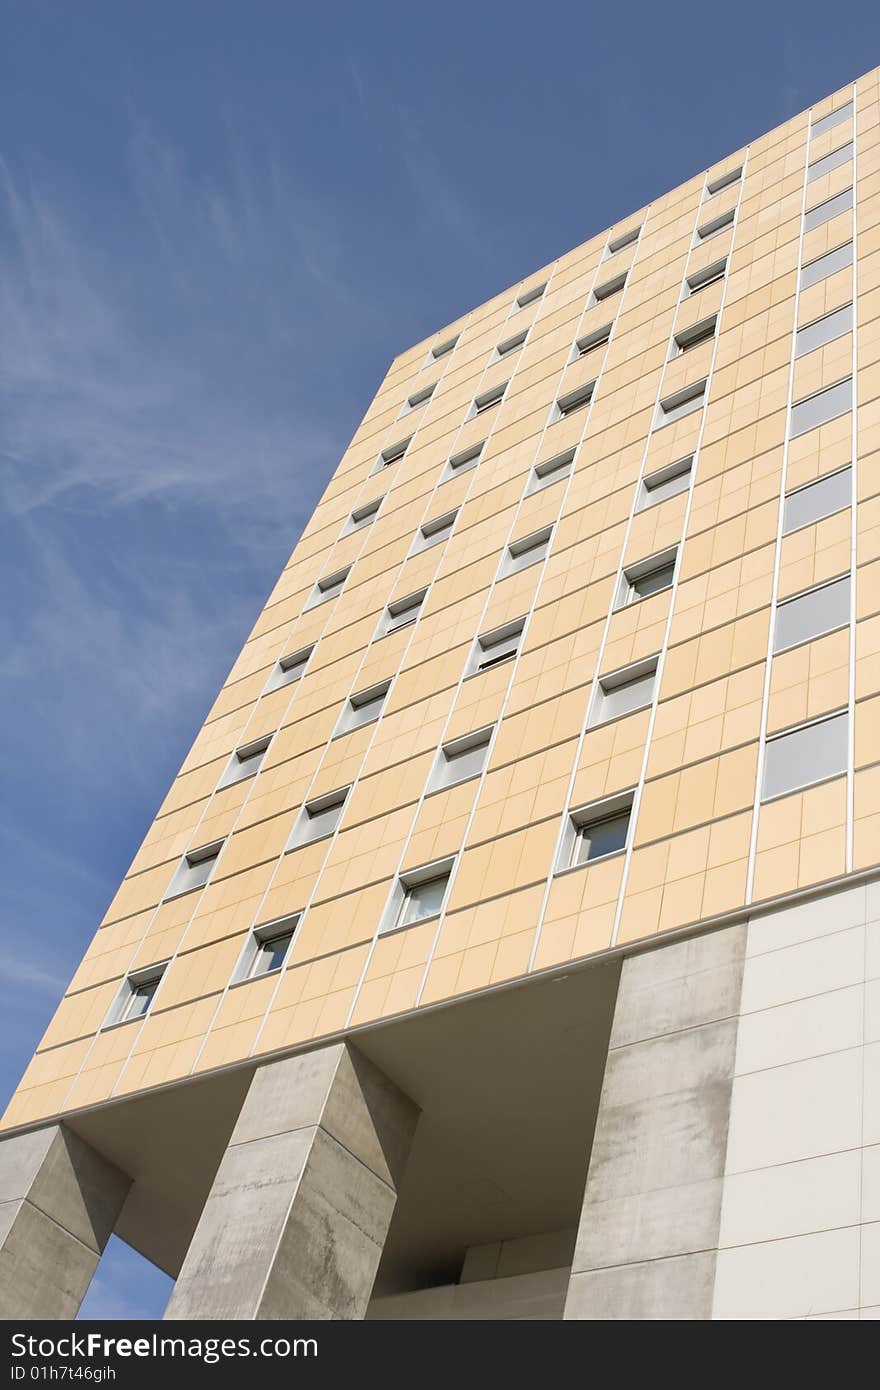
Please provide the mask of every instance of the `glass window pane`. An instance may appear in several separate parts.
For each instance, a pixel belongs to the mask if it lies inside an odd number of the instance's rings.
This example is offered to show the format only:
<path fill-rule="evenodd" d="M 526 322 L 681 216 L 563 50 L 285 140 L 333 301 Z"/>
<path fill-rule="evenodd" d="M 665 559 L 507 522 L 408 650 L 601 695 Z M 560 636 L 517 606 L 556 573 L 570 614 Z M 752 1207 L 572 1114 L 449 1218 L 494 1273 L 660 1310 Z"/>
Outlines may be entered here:
<path fill-rule="evenodd" d="M 807 173 L 807 183 L 811 182 L 840 166 L 851 161 L 853 149 L 852 142 L 849 142 L 809 165 Z"/>
<path fill-rule="evenodd" d="M 488 749 L 488 737 L 485 742 L 460 750 L 443 750 L 443 761 L 440 772 L 440 784 L 447 786 L 466 779 L 481 772 L 486 760 Z"/>
<path fill-rule="evenodd" d="M 796 339 L 796 356 L 799 357 L 850 332 L 852 328 L 852 304 L 848 304 L 798 331 Z"/>
<path fill-rule="evenodd" d="M 642 496 L 640 509 L 657 504 L 687 490 L 690 484 L 693 459 L 689 458 L 645 478 L 642 484 Z"/>
<path fill-rule="evenodd" d="M 659 413 L 659 424 L 665 424 L 670 423 L 702 408 L 704 403 L 705 387 L 705 381 L 697 385 L 660 402 Z"/>
<path fill-rule="evenodd" d="M 522 625 L 518 625 L 513 631 L 499 636 L 488 634 L 478 640 L 476 652 L 476 670 L 484 670 L 515 655 L 518 649 L 522 633 Z"/>
<path fill-rule="evenodd" d="M 437 877 L 407 888 L 404 903 L 401 925 L 406 925 L 426 919 L 439 913 L 449 877 L 448 872 Z"/>
<path fill-rule="evenodd" d="M 640 598 L 645 597 L 661 591 L 672 585 L 674 576 L 675 562 L 672 561 L 656 569 L 638 577 L 631 581 L 632 596 Z"/>
<path fill-rule="evenodd" d="M 158 979 L 149 982 L 132 986 L 130 999 L 123 1016 L 127 1019 L 142 1017 L 148 1010 L 158 985 Z"/>
<path fill-rule="evenodd" d="M 265 974 L 282 967 L 292 938 L 292 933 L 287 933 L 271 939 L 259 942 L 250 976 Z"/>
<path fill-rule="evenodd" d="M 632 711 L 643 707 L 651 703 L 656 676 L 656 668 L 647 673 L 626 681 L 607 690 L 600 685 L 600 697 L 597 702 L 595 719 L 591 723 L 597 723 L 621 717 Z"/>
<path fill-rule="evenodd" d="M 817 782 L 845 771 L 847 765 L 848 715 L 844 712 L 829 719 L 790 732 L 768 741 L 766 748 L 763 795 L 765 799 Z"/>
<path fill-rule="evenodd" d="M 791 438 L 796 437 L 814 428 L 851 410 L 852 406 L 852 379 L 848 378 L 793 405 L 791 415 Z"/>
<path fill-rule="evenodd" d="M 810 130 L 811 138 L 814 138 L 851 118 L 853 113 L 853 105 L 851 100 L 834 111 L 817 121 L 812 123 Z"/>
<path fill-rule="evenodd" d="M 843 245 L 819 257 L 805 265 L 801 270 L 800 285 L 802 289 L 807 288 L 819 282 L 834 273 L 852 264 L 852 242 L 850 241 Z"/>
<path fill-rule="evenodd" d="M 625 848 L 630 818 L 630 809 L 620 814 L 586 825 L 579 829 L 575 847 L 575 863 L 584 863 L 597 859 Z"/>
<path fill-rule="evenodd" d="M 853 189 L 849 188 L 809 210 L 804 214 L 804 230 L 808 231 L 826 223 L 842 213 L 852 208 L 853 202 Z"/>
<path fill-rule="evenodd" d="M 846 624 L 850 616 L 850 577 L 846 576 L 823 587 L 801 595 L 780 605 L 777 610 L 774 643 L 774 651 L 779 651 L 811 639 L 820 634 Z"/>
<path fill-rule="evenodd" d="M 816 482 L 788 495 L 785 500 L 783 530 L 786 534 L 851 505 L 852 478 L 850 467 L 822 478 Z"/>

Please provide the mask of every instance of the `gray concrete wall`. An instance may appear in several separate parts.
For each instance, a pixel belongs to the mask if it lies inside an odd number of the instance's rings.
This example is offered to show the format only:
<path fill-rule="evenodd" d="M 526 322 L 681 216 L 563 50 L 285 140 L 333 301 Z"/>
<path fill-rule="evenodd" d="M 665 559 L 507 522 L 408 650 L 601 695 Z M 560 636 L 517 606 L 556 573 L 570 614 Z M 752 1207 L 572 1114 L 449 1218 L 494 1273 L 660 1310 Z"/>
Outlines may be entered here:
<path fill-rule="evenodd" d="M 128 1178 L 65 1127 L 57 1125 L 0 1141 L 0 1319 L 74 1319 L 131 1185 Z"/>
<path fill-rule="evenodd" d="M 265 1065 L 256 1072 L 213 1185 L 165 1315 L 167 1319 L 361 1319 L 365 1314 L 418 1117 L 417 1107 L 351 1045 L 341 1044 Z"/>
<path fill-rule="evenodd" d="M 602 1094 L 565 1311 L 565 1319 L 705 1319 L 711 1316 L 746 936 L 744 924 L 662 947 L 627 959 L 623 964 Z"/>

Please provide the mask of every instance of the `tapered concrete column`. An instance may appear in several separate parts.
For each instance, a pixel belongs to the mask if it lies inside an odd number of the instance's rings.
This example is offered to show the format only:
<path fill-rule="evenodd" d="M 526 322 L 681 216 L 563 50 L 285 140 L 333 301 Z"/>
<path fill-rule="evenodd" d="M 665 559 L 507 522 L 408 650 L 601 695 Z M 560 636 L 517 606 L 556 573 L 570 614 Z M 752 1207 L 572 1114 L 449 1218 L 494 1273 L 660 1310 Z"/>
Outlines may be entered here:
<path fill-rule="evenodd" d="M 711 1317 L 746 939 L 744 924 L 630 957 L 623 964 L 587 1183 L 565 1312 L 565 1319 L 707 1319 Z"/>
<path fill-rule="evenodd" d="M 265 1065 L 256 1071 L 164 1316 L 169 1319 L 362 1319 L 367 1307 L 419 1113 L 417 1107 L 370 1062 L 348 1043 Z"/>
<path fill-rule="evenodd" d="M 130 1187 L 130 1179 L 67 1128 L 56 1125 L 0 1141 L 0 1319 L 74 1319 Z"/>

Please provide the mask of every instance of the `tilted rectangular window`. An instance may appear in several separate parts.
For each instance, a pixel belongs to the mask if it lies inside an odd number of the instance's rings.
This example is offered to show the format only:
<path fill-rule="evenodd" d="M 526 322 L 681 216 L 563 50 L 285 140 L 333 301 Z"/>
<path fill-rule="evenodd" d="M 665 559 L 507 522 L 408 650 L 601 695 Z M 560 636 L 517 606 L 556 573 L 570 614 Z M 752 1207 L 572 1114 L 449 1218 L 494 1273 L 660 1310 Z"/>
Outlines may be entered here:
<path fill-rule="evenodd" d="M 616 610 L 631 603 L 660 592 L 671 587 L 674 581 L 676 558 L 676 548 L 671 548 L 628 567 L 623 571 L 615 605 Z"/>
<path fill-rule="evenodd" d="M 456 509 L 423 524 L 419 529 L 411 549 L 411 554 L 418 553 L 446 541 L 452 532 L 458 513 Z"/>
<path fill-rule="evenodd" d="M 738 166 L 728 172 L 718 176 L 706 183 L 706 194 L 710 197 L 740 181 L 742 174 L 742 166 Z"/>
<path fill-rule="evenodd" d="M 306 606 L 308 609 L 333 599 L 341 593 L 351 569 L 351 565 L 330 575 L 318 580 Z"/>
<path fill-rule="evenodd" d="M 848 624 L 850 619 L 851 593 L 850 575 L 845 576 L 810 590 L 782 603 L 777 607 L 773 651 L 779 652 L 811 640 Z"/>
<path fill-rule="evenodd" d="M 383 498 L 378 498 L 353 510 L 346 524 L 343 534 L 347 535 L 372 523 L 375 519 L 380 509 Z"/>
<path fill-rule="evenodd" d="M 571 475 L 576 449 L 572 448 L 559 454 L 536 465 L 531 476 L 527 490 L 527 495 L 531 495 Z"/>
<path fill-rule="evenodd" d="M 314 645 L 282 657 L 276 664 L 271 673 L 266 688 L 266 693 L 293 683 L 301 679 L 305 672 L 314 649 Z"/>
<path fill-rule="evenodd" d="M 600 860 L 625 850 L 628 839 L 632 808 L 632 797 L 630 793 L 576 812 L 571 815 L 564 840 L 560 868 L 571 868 Z"/>
<path fill-rule="evenodd" d="M 580 337 L 576 341 L 571 361 L 577 360 L 587 355 L 598 348 L 607 344 L 610 338 L 613 325 L 609 323 L 591 332 Z"/>
<path fill-rule="evenodd" d="M 596 383 L 592 381 L 556 399 L 553 415 L 554 420 L 566 418 L 589 405 L 592 399 Z"/>
<path fill-rule="evenodd" d="M 844 710 L 832 716 L 785 732 L 767 740 L 765 755 L 763 798 L 767 799 L 785 794 L 845 773 L 848 759 L 848 714 Z"/>
<path fill-rule="evenodd" d="M 638 241 L 641 230 L 641 225 L 637 225 L 609 240 L 607 244 L 607 251 L 609 255 L 613 255 Z"/>
<path fill-rule="evenodd" d="M 460 334 L 455 336 L 431 348 L 430 353 L 430 359 L 437 360 L 452 352 L 458 343 Z"/>
<path fill-rule="evenodd" d="M 479 461 L 486 441 L 482 441 L 452 456 L 447 460 L 441 482 L 447 481 L 452 477 L 467 471 L 471 468 L 476 467 Z"/>
<path fill-rule="evenodd" d="M 380 452 L 376 467 L 373 471 L 378 471 L 399 461 L 404 457 L 411 441 L 411 436 L 388 446 Z"/>
<path fill-rule="evenodd" d="M 379 718 L 389 691 L 391 683 L 390 679 L 350 696 L 343 708 L 336 735 L 344 734 L 374 721 Z"/>
<path fill-rule="evenodd" d="M 853 208 L 853 189 L 850 187 L 806 212 L 804 216 L 804 228 L 805 232 L 812 230 L 819 226 L 823 225 L 837 216 Z"/>
<path fill-rule="evenodd" d="M 437 383 L 435 382 L 411 395 L 406 401 L 401 414 L 407 414 L 427 403 L 431 398 L 436 388 Z"/>
<path fill-rule="evenodd" d="M 298 817 L 286 847 L 287 850 L 331 836 L 335 831 L 341 819 L 349 789 L 344 788 L 315 799 L 305 804 Z"/>
<path fill-rule="evenodd" d="M 411 878 L 401 881 L 402 893 L 396 914 L 382 930 L 387 931 L 410 926 L 440 915 L 450 878 L 451 868 L 445 868 L 432 876 L 415 881 Z"/>
<path fill-rule="evenodd" d="M 523 331 L 497 344 L 493 354 L 493 360 L 497 361 L 512 354 L 520 349 L 524 344 L 528 335 L 528 329 Z"/>
<path fill-rule="evenodd" d="M 706 379 L 702 379 L 663 399 L 659 403 L 656 423 L 658 427 L 671 423 L 703 408 L 706 386 Z"/>
<path fill-rule="evenodd" d="M 601 303 L 623 290 L 627 277 L 627 272 L 623 272 L 596 286 L 591 297 L 591 304 Z"/>
<path fill-rule="evenodd" d="M 234 784 L 256 775 L 260 768 L 271 741 L 271 735 L 267 735 L 235 750 L 218 785 L 218 790 Z"/>
<path fill-rule="evenodd" d="M 697 241 L 704 242 L 714 237 L 733 225 L 735 218 L 735 208 L 730 208 L 725 212 L 707 221 L 697 228 Z"/>
<path fill-rule="evenodd" d="M 705 342 L 710 341 L 715 338 L 718 316 L 715 314 L 695 324 L 676 333 L 673 340 L 677 355 L 681 355 Z"/>
<path fill-rule="evenodd" d="M 520 645 L 525 624 L 525 617 L 478 637 L 469 661 L 468 674 L 484 671 L 515 657 Z"/>
<path fill-rule="evenodd" d="M 429 791 L 435 791 L 452 786 L 481 774 L 486 764 L 493 729 L 489 727 L 445 744 L 440 749 L 429 780 Z"/>
<path fill-rule="evenodd" d="M 825 476 L 787 495 L 784 502 L 783 533 L 787 534 L 831 515 L 851 505 L 852 499 L 852 471 L 849 466 L 834 473 Z"/>
<path fill-rule="evenodd" d="M 853 154 L 853 148 L 852 141 L 831 152 L 808 166 L 807 175 L 807 183 L 811 182 L 818 178 L 851 161 Z"/>
<path fill-rule="evenodd" d="M 502 400 L 508 384 L 506 382 L 476 396 L 472 404 L 468 418 L 472 418 L 498 405 Z"/>
<path fill-rule="evenodd" d="M 524 308 L 542 298 L 547 286 L 545 281 L 528 290 L 520 293 L 517 297 L 515 303 L 515 308 L 520 309 Z"/>
<path fill-rule="evenodd" d="M 258 978 L 281 970 L 287 957 L 299 920 L 299 915 L 295 914 L 284 919 L 255 928 L 250 938 L 236 975 L 236 982 Z"/>
<path fill-rule="evenodd" d="M 202 887 L 207 883 L 223 845 L 224 841 L 220 840 L 186 852 L 179 863 L 165 896 L 166 900 Z"/>
<path fill-rule="evenodd" d="M 651 704 L 656 681 L 657 661 L 655 657 L 600 678 L 590 711 L 589 728 L 621 717 Z"/>
<path fill-rule="evenodd" d="M 167 966 L 166 962 L 131 973 L 125 978 L 114 1000 L 102 1025 L 102 1030 L 119 1024 L 142 1018 L 147 1014 Z"/>
<path fill-rule="evenodd" d="M 382 636 L 404 627 L 417 620 L 428 589 L 424 589 L 413 594 L 392 602 L 386 609 L 380 622 L 378 636 Z"/>
<path fill-rule="evenodd" d="M 792 405 L 791 418 L 791 437 L 794 438 L 846 413 L 852 409 L 852 381 L 851 376 Z"/>
<path fill-rule="evenodd" d="M 853 104 L 850 100 L 827 115 L 812 123 L 810 129 L 810 137 L 814 138 L 852 118 L 853 112 Z"/>
<path fill-rule="evenodd" d="M 723 279 L 726 273 L 727 259 L 725 258 L 687 276 L 686 283 L 687 295 L 692 295 Z"/>
<path fill-rule="evenodd" d="M 854 306 L 850 303 L 799 329 L 796 336 L 796 357 L 799 357 L 847 334 L 852 331 L 852 311 Z"/>
<path fill-rule="evenodd" d="M 543 560 L 546 555 L 552 533 L 552 527 L 548 527 L 511 544 L 507 549 L 502 564 L 501 578 L 506 577 Z"/>
<path fill-rule="evenodd" d="M 650 474 L 642 480 L 637 510 L 641 511 L 688 490 L 690 481 L 693 464 L 693 456 L 688 456 Z"/>
<path fill-rule="evenodd" d="M 824 254 L 803 266 L 800 277 L 800 289 L 808 288 L 835 273 L 852 265 L 852 256 L 853 252 L 852 241 L 849 241 L 829 252 Z"/>

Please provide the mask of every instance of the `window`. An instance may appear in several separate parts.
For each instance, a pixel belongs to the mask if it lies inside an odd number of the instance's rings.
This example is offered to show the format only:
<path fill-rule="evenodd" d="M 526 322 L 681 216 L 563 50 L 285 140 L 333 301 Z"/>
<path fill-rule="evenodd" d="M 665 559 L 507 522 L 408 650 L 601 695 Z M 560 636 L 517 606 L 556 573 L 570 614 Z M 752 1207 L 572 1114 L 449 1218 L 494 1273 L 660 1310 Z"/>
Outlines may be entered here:
<path fill-rule="evenodd" d="M 804 433 L 846 413 L 852 409 L 852 381 L 851 376 L 792 405 L 791 418 L 791 438 L 796 437 Z"/>
<path fill-rule="evenodd" d="M 377 472 L 398 462 L 404 457 L 411 441 L 411 436 L 387 447 L 381 451 L 373 472 Z"/>
<path fill-rule="evenodd" d="M 411 549 L 411 554 L 418 553 L 438 544 L 445 542 L 451 534 L 458 512 L 454 510 L 447 513 L 424 524 L 419 528 Z"/>
<path fill-rule="evenodd" d="M 485 445 L 485 441 L 480 442 L 452 456 L 447 460 L 441 482 L 445 482 L 457 475 L 477 466 L 483 449 Z"/>
<path fill-rule="evenodd" d="M 656 423 L 658 427 L 671 423 L 703 408 L 707 379 L 702 379 L 661 400 L 659 404 Z"/>
<path fill-rule="evenodd" d="M 407 414 L 429 401 L 436 388 L 436 381 L 430 385 L 421 389 L 412 395 L 407 399 L 401 412 L 401 416 Z"/>
<path fill-rule="evenodd" d="M 586 407 L 591 402 L 596 383 L 594 380 L 558 398 L 554 405 L 551 423 L 566 418 L 581 409 Z"/>
<path fill-rule="evenodd" d="M 543 561 L 547 552 L 553 527 L 548 527 L 510 544 L 503 557 L 500 578 L 507 577 L 533 564 Z"/>
<path fill-rule="evenodd" d="M 536 465 L 530 478 L 526 495 L 531 495 L 570 476 L 576 451 L 574 447 Z"/>
<path fill-rule="evenodd" d="M 777 608 L 773 652 L 783 651 L 848 624 L 850 617 L 850 575 L 843 577 L 801 594 L 780 604 Z"/>
<path fill-rule="evenodd" d="M 475 674 L 489 669 L 515 657 L 518 651 L 525 625 L 525 618 L 523 617 L 478 637 L 469 661 L 468 674 Z"/>
<path fill-rule="evenodd" d="M 807 175 L 807 183 L 811 182 L 852 160 L 853 148 L 851 141 L 821 158 L 808 166 Z"/>
<path fill-rule="evenodd" d="M 482 393 L 475 398 L 468 414 L 468 419 L 485 412 L 499 404 L 503 398 L 508 383 L 505 382 Z"/>
<path fill-rule="evenodd" d="M 578 360 L 598 348 L 605 345 L 609 342 L 613 324 L 608 323 L 576 340 L 572 354 L 571 361 Z"/>
<path fill-rule="evenodd" d="M 165 900 L 176 897 L 206 885 L 224 842 L 220 840 L 187 852 L 180 861 L 165 896 Z"/>
<path fill-rule="evenodd" d="M 286 851 L 328 837 L 334 833 L 341 819 L 349 788 L 334 791 L 305 804 L 301 810 L 287 843 Z"/>
<path fill-rule="evenodd" d="M 523 346 L 528 336 L 528 329 L 523 331 L 497 344 L 493 354 L 492 361 L 498 361 L 505 357 L 509 356 Z"/>
<path fill-rule="evenodd" d="M 853 104 L 851 100 L 829 114 L 811 123 L 810 134 L 812 139 L 852 118 L 853 113 Z"/>
<path fill-rule="evenodd" d="M 456 346 L 460 335 L 455 336 L 431 348 L 429 358 L 436 361 L 452 352 Z"/>
<path fill-rule="evenodd" d="M 609 240 L 607 244 L 607 255 L 613 255 L 638 241 L 641 230 L 641 225 L 638 225 L 615 237 Z"/>
<path fill-rule="evenodd" d="M 615 610 L 671 587 L 673 583 L 676 559 L 676 548 L 671 548 L 625 569 L 622 574 Z"/>
<path fill-rule="evenodd" d="M 800 288 L 805 289 L 852 264 L 852 240 L 817 258 L 803 266 L 800 277 Z"/>
<path fill-rule="evenodd" d="M 530 289 L 519 294 L 515 302 L 515 310 L 522 309 L 542 298 L 546 289 L 546 281 Z"/>
<path fill-rule="evenodd" d="M 349 697 L 343 709 L 336 732 L 337 736 L 347 733 L 378 719 L 381 713 L 391 685 L 390 678 Z"/>
<path fill-rule="evenodd" d="M 592 305 L 603 302 L 618 293 L 624 288 L 627 277 L 627 272 L 622 272 L 594 288 L 590 301 Z"/>
<path fill-rule="evenodd" d="M 162 977 L 167 966 L 167 962 L 131 973 L 125 978 L 102 1026 L 106 1028 L 143 1017 L 148 1012 Z"/>
<path fill-rule="evenodd" d="M 589 718 L 589 728 L 614 720 L 652 704 L 658 660 L 655 656 L 599 679 Z"/>
<path fill-rule="evenodd" d="M 486 764 L 493 727 L 488 727 L 443 745 L 439 751 L 429 781 L 428 791 L 432 792 L 447 788 L 481 774 Z"/>
<path fill-rule="evenodd" d="M 699 242 L 704 242 L 714 237 L 733 225 L 735 218 L 735 209 L 731 208 L 725 212 L 711 219 L 698 227 L 696 235 Z"/>
<path fill-rule="evenodd" d="M 784 503 L 783 534 L 787 534 L 824 518 L 851 505 L 852 497 L 852 477 L 851 468 L 847 467 L 787 494 Z"/>
<path fill-rule="evenodd" d="M 256 775 L 260 768 L 271 741 L 271 735 L 267 735 L 234 751 L 217 789 L 226 787 Z"/>
<path fill-rule="evenodd" d="M 633 800 L 632 792 L 627 792 L 573 812 L 567 817 L 557 869 L 571 868 L 601 859 L 625 849 L 627 843 Z"/>
<path fill-rule="evenodd" d="M 278 661 L 270 674 L 265 693 L 272 691 L 295 682 L 302 678 L 314 649 L 314 645 L 283 657 Z"/>
<path fill-rule="evenodd" d="M 846 771 L 848 754 L 848 714 L 844 711 L 775 736 L 767 741 L 765 755 L 763 799 L 769 799 L 841 774 Z"/>
<path fill-rule="evenodd" d="M 335 598 L 341 593 L 351 568 L 350 566 L 318 580 L 305 608 L 311 608 Z"/>
<path fill-rule="evenodd" d="M 380 934 L 411 926 L 439 915 L 442 909 L 452 870 L 452 860 L 445 860 L 402 875 L 397 885 L 385 920 L 380 927 Z"/>
<path fill-rule="evenodd" d="M 299 919 L 298 914 L 278 921 L 255 928 L 251 935 L 237 973 L 237 982 L 258 978 L 279 971 L 284 965 Z"/>
<path fill-rule="evenodd" d="M 707 341 L 712 340 L 715 336 L 718 315 L 714 314 L 688 328 L 683 329 L 676 333 L 673 340 L 675 351 L 674 355 L 681 355 Z"/>
<path fill-rule="evenodd" d="M 726 173 L 715 177 L 714 179 L 707 181 L 706 188 L 706 195 L 710 197 L 740 181 L 742 174 L 742 165 Z"/>
<path fill-rule="evenodd" d="M 426 588 L 413 594 L 394 601 L 388 605 L 381 620 L 377 636 L 381 637 L 417 621 L 421 607 L 427 592 Z"/>
<path fill-rule="evenodd" d="M 851 209 L 853 205 L 853 189 L 849 188 L 804 213 L 804 231 L 809 231 L 828 222 L 837 216 Z"/>
<path fill-rule="evenodd" d="M 798 330 L 796 337 L 796 358 L 843 336 L 852 331 L 852 304 L 850 303 Z"/>
<path fill-rule="evenodd" d="M 642 480 L 637 510 L 643 510 L 685 491 L 689 488 L 694 456 L 688 456 L 654 472 Z"/>
<path fill-rule="evenodd" d="M 686 280 L 687 295 L 692 295 L 723 279 L 726 272 L 727 259 L 725 258 L 712 263 L 708 266 L 689 275 Z"/>
<path fill-rule="evenodd" d="M 378 498 L 352 511 L 344 529 L 343 535 L 348 535 L 363 527 L 370 525 L 375 519 L 380 509 L 383 498 Z"/>

